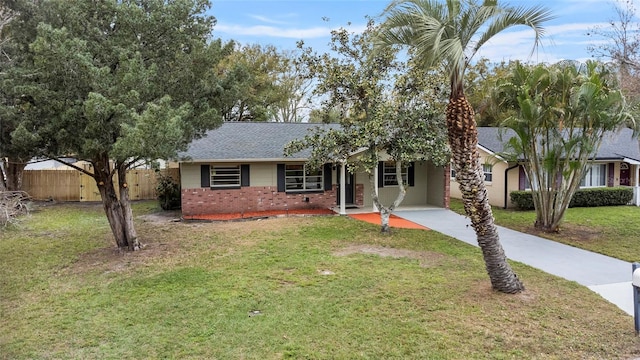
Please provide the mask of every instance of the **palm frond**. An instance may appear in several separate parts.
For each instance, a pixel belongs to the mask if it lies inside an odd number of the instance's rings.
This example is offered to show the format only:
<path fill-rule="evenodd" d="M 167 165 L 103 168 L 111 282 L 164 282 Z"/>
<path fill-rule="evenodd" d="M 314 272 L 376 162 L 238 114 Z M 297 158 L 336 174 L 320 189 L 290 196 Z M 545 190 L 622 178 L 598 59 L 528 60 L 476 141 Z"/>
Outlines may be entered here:
<path fill-rule="evenodd" d="M 521 6 L 517 7 L 495 8 L 490 18 L 490 22 L 487 28 L 478 39 L 472 52 L 474 54 L 487 42 L 497 34 L 511 27 L 522 25 L 527 26 L 534 30 L 535 36 L 534 44 L 532 50 L 532 55 L 540 43 L 545 31 L 542 24 L 555 18 L 549 10 L 539 5 L 538 6 L 530 7 Z"/>

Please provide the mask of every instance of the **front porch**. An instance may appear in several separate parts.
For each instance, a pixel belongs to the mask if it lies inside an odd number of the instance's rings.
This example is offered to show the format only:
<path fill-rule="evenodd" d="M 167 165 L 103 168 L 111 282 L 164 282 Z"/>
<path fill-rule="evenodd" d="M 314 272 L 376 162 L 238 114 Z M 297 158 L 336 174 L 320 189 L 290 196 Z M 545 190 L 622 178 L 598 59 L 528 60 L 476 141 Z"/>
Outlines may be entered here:
<path fill-rule="evenodd" d="M 372 194 L 375 192 L 382 204 L 389 205 L 396 199 L 398 192 L 398 187 L 395 183 L 397 174 L 386 172 L 383 160 L 374 169 L 371 180 L 368 173 L 363 172 L 349 173 L 347 169 L 347 161 L 336 163 L 336 173 L 337 195 L 336 204 L 333 208 L 336 213 L 343 215 L 356 212 L 378 212 L 373 202 Z M 410 210 L 414 209 L 447 208 L 449 199 L 449 172 L 447 168 L 434 166 L 430 161 L 419 161 L 411 164 L 402 176 L 407 185 L 405 198 L 399 208 Z"/>
<path fill-rule="evenodd" d="M 640 206 L 640 162 L 632 159 L 625 158 L 623 164 L 627 164 L 631 167 L 631 171 L 633 175 L 630 182 L 633 182 L 627 186 L 633 187 L 633 198 L 630 204 L 636 206 Z M 623 169 L 621 169 L 620 178 L 622 178 Z"/>

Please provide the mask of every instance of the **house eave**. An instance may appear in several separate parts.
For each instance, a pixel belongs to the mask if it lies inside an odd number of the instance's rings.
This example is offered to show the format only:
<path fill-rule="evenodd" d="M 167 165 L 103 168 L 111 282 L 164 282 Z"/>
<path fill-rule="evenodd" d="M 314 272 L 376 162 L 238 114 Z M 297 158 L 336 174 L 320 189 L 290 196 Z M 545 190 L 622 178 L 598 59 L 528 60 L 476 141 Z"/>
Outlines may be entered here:
<path fill-rule="evenodd" d="M 640 161 L 628 158 L 624 158 L 623 161 L 633 165 L 640 165 Z"/>
<path fill-rule="evenodd" d="M 479 144 L 478 143 L 478 148 L 489 154 L 493 157 L 503 162 L 508 163 L 508 161 L 501 156 L 497 154 L 491 150 Z"/>
<path fill-rule="evenodd" d="M 285 162 L 304 162 L 308 160 L 307 158 L 235 158 L 231 159 L 197 159 L 181 160 L 178 162 L 185 163 L 262 163 Z"/>

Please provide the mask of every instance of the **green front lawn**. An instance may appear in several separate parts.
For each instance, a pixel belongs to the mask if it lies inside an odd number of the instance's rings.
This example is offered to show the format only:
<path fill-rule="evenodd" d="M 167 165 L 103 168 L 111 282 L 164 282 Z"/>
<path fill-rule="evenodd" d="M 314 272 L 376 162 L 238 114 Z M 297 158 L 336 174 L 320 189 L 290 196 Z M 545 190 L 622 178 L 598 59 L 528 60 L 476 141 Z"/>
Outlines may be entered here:
<path fill-rule="evenodd" d="M 0 358 L 6 359 L 280 359 L 287 358 L 302 359 L 625 359 L 640 356 L 640 340 L 634 336 L 632 318 L 584 287 L 517 263 L 513 265 L 527 286 L 527 291 L 516 296 L 492 292 L 479 249 L 430 230 L 396 230 L 392 236 L 381 236 L 377 226 L 344 217 L 284 218 L 256 221 L 221 223 L 179 223 L 151 218 L 137 218 L 138 231 L 146 247 L 137 253 L 120 253 L 114 250 L 108 227 L 100 206 L 58 205 L 45 207 L 22 221 L 19 227 L 0 231 Z M 155 211 L 149 203 L 137 203 L 137 214 Z"/>
<path fill-rule="evenodd" d="M 545 233 L 538 231 L 534 228 L 535 216 L 535 211 L 525 211 L 493 207 L 494 216 L 497 224 L 509 228 L 543 237 L 587 250 L 596 252 L 630 262 L 640 261 L 640 207 L 630 206 L 611 206 L 603 207 L 569 208 L 566 213 L 564 222 L 559 233 Z M 451 198 L 451 209 L 459 213 L 464 214 L 461 200 Z"/>

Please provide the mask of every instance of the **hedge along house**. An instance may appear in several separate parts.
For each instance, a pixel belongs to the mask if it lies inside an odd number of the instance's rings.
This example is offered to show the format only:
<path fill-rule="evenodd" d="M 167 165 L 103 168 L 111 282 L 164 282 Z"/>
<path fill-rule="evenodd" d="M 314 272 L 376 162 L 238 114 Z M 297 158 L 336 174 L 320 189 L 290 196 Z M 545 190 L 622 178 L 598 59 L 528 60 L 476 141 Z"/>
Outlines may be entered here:
<path fill-rule="evenodd" d="M 633 131 L 629 129 L 622 129 L 616 132 L 608 132 L 604 134 L 601 145 L 587 170 L 584 178 L 581 183 L 581 188 L 628 186 L 633 187 L 634 191 L 633 204 L 640 207 L 640 145 L 637 138 L 632 137 Z M 512 191 L 529 189 L 527 178 L 521 164 L 505 160 L 500 154 L 506 152 L 505 143 L 515 134 L 512 130 L 493 127 L 478 127 L 478 146 L 485 176 L 485 183 L 491 205 L 503 207 L 512 207 L 509 194 Z M 458 188 L 454 173 L 451 173 L 451 198 L 461 198 L 461 194 Z"/>
<path fill-rule="evenodd" d="M 369 177 L 366 173 L 351 174 L 345 171 L 345 163 L 327 163 L 320 169 L 307 169 L 305 162 L 311 151 L 307 150 L 288 157 L 283 156 L 285 145 L 295 139 L 302 139 L 313 128 L 319 126 L 338 128 L 338 124 L 277 123 L 226 122 L 216 129 L 207 132 L 205 136 L 192 142 L 186 152 L 180 154 L 181 203 L 183 216 L 192 216 L 221 213 L 238 213 L 339 207 L 343 215 L 347 207 L 373 209 L 372 192 Z M 449 170 L 426 162 L 415 162 L 407 167 L 402 175 L 409 184 L 403 206 L 427 206 L 448 207 L 449 197 Z M 385 203 L 392 202 L 398 192 L 394 162 L 381 161 L 375 172 L 374 178 L 379 197 Z"/>

